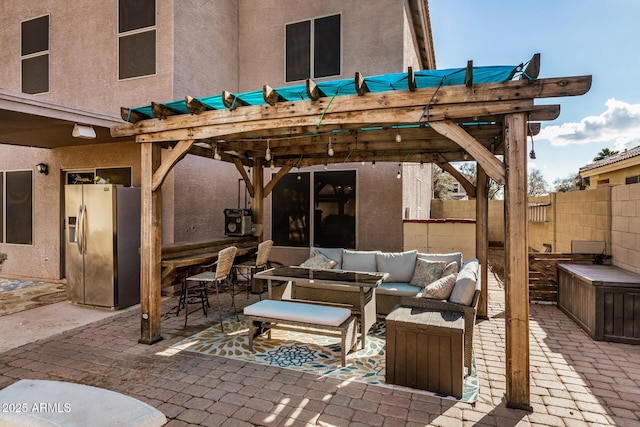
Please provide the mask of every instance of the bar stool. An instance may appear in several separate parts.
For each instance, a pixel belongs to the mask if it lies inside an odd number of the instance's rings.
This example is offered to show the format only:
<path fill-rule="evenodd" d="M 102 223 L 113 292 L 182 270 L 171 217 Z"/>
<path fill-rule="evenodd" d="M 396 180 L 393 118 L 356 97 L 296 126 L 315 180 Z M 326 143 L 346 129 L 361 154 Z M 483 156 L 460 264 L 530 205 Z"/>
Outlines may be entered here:
<path fill-rule="evenodd" d="M 268 267 L 270 253 L 273 245 L 273 240 L 265 240 L 258 245 L 255 261 L 247 261 L 234 265 L 235 276 L 237 280 L 247 281 L 247 299 L 252 289 L 252 284 L 253 274 L 258 271 L 266 270 Z M 259 297 L 261 301 L 261 292 L 259 292 Z"/>
<path fill-rule="evenodd" d="M 233 296 L 233 283 L 229 278 L 230 274 L 238 247 L 232 246 L 224 249 L 219 252 L 217 261 L 202 268 L 216 267 L 215 271 L 206 271 L 189 277 L 183 282 L 176 315 L 179 315 L 180 308 L 184 306 L 185 316 L 185 326 L 186 328 L 189 310 L 187 304 L 197 303 L 201 304 L 205 317 L 207 317 L 209 305 L 208 294 L 208 289 L 212 287 L 215 289 L 221 328 L 223 330 L 221 303 L 219 298 L 220 288 L 224 282 L 228 284 Z M 237 317 L 237 311 L 232 297 L 232 305 Z M 195 284 L 187 284 L 190 282 L 195 282 Z"/>

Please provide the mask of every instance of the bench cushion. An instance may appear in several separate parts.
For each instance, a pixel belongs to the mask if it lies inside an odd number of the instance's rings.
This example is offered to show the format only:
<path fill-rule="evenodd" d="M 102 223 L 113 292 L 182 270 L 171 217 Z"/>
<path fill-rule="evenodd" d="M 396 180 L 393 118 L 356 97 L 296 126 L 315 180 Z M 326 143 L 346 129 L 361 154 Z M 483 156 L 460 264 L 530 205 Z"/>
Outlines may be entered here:
<path fill-rule="evenodd" d="M 466 262 L 458 274 L 456 280 L 456 282 L 449 298 L 449 302 L 466 305 L 471 305 L 475 291 L 477 280 L 477 275 L 479 264 L 477 259 L 473 258 Z"/>
<path fill-rule="evenodd" d="M 318 325 L 339 326 L 351 316 L 351 310 L 346 308 L 325 306 L 320 305 L 294 302 L 288 301 L 264 300 L 253 304 L 244 308 L 244 314 L 249 316 L 262 317 L 277 320 L 291 321 Z"/>

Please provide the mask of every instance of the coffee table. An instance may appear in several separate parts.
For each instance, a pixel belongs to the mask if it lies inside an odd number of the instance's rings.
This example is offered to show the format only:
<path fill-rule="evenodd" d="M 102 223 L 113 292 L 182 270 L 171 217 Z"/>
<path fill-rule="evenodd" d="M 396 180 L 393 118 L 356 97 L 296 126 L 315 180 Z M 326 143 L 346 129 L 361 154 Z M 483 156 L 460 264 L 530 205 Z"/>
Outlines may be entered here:
<path fill-rule="evenodd" d="M 359 288 L 359 306 L 351 308 L 353 313 L 359 316 L 361 329 L 361 347 L 365 348 L 367 330 L 376 323 L 376 304 L 374 292 L 375 288 L 381 284 L 388 274 L 379 272 L 362 272 L 343 270 L 313 269 L 304 267 L 290 266 L 283 266 L 266 270 L 255 274 L 255 278 L 267 280 L 269 299 L 273 299 L 272 286 L 272 280 L 292 282 L 295 289 L 295 282 L 340 285 Z M 291 296 L 295 299 L 295 290 Z"/>

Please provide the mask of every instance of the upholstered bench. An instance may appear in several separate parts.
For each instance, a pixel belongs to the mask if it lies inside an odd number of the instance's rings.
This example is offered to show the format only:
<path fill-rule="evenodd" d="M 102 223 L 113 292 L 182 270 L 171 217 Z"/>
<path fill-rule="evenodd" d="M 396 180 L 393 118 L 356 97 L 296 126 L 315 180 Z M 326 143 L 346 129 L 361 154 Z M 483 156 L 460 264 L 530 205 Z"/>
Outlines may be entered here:
<path fill-rule="evenodd" d="M 163 426 L 167 421 L 164 414 L 150 405 L 128 396 L 108 390 L 74 383 L 44 380 L 21 380 L 0 391 L 0 425 L 4 427 L 9 426 L 48 426 L 132 426 Z"/>
<path fill-rule="evenodd" d="M 249 340 L 249 348 L 253 352 L 253 340 L 255 336 L 268 332 L 268 338 L 271 339 L 271 329 L 277 329 L 294 331 L 326 336 L 341 337 L 341 365 L 346 366 L 346 354 L 357 344 L 356 327 L 356 317 L 352 315 L 351 310 L 346 308 L 290 301 L 264 300 L 244 308 L 244 313 L 247 317 L 250 325 Z"/>

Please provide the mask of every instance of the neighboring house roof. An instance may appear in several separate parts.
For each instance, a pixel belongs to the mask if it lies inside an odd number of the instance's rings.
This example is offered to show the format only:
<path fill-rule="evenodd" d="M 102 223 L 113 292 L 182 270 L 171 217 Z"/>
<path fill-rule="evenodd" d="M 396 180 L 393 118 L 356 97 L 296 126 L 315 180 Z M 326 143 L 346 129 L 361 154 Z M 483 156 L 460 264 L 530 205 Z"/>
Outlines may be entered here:
<path fill-rule="evenodd" d="M 591 171 L 591 170 L 610 165 L 635 157 L 640 156 L 640 146 L 634 148 L 626 150 L 622 152 L 605 158 L 594 162 L 580 168 L 578 172 L 582 175 L 584 171 L 585 172 Z"/>

